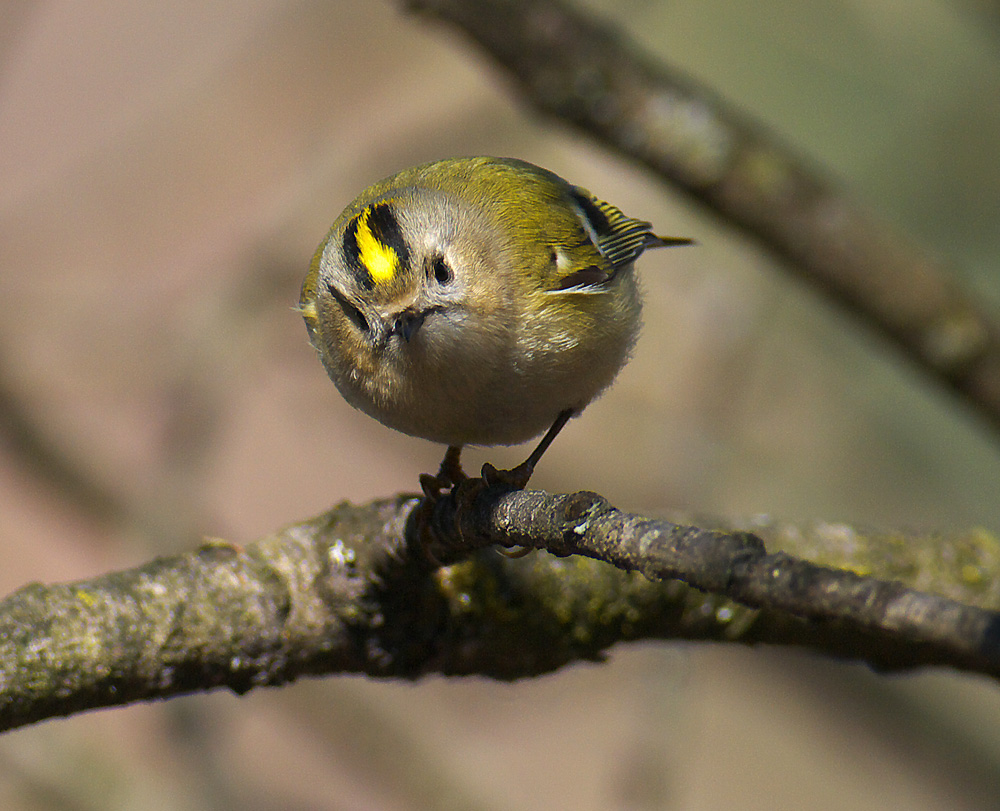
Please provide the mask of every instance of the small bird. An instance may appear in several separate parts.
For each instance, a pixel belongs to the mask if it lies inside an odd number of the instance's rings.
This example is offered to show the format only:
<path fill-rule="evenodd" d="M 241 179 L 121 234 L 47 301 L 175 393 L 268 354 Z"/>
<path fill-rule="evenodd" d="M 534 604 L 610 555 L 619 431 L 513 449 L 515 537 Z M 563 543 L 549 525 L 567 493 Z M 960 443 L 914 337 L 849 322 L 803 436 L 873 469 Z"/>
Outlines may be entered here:
<path fill-rule="evenodd" d="M 512 158 L 472 157 L 441 160 L 406 169 L 367 188 L 341 213 L 316 251 L 301 291 L 300 308 L 313 343 L 329 375 L 347 402 L 391 428 L 449 446 L 436 483 L 445 487 L 465 478 L 459 462 L 462 445 L 516 445 L 548 432 L 526 461 L 501 477 L 522 489 L 542 454 L 567 421 L 610 385 L 631 354 L 641 325 L 641 300 L 632 263 L 648 248 L 691 244 L 691 239 L 654 236 L 649 223 L 627 217 L 619 209 L 540 167 Z"/>

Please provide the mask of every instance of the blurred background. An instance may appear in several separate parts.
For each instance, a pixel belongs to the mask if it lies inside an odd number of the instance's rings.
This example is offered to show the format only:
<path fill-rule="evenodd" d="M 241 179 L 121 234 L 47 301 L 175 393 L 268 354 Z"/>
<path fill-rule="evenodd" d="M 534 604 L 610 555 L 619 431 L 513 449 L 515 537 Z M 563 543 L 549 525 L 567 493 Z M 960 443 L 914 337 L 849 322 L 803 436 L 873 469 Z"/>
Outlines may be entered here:
<path fill-rule="evenodd" d="M 670 233 L 697 238 L 695 248 L 647 255 L 640 264 L 647 324 L 634 358 L 613 389 L 570 424 L 546 456 L 532 483 L 553 490 L 596 489 L 622 509 L 841 521 L 878 526 L 1000 528 L 998 436 L 917 375 L 871 334 L 793 280 L 771 256 L 678 194 L 566 129 L 533 117 L 473 45 L 385 0 L 184 0 L 155 4 L 108 0 L 8 0 L 0 19 L 0 417 L 0 585 L 5 594 L 30 581 L 76 580 L 192 547 L 206 534 L 244 543 L 344 499 L 359 501 L 417 488 L 417 474 L 434 470 L 444 449 L 391 431 L 345 405 L 321 368 L 294 307 L 312 252 L 341 208 L 369 183 L 416 162 L 462 154 L 514 155 L 545 166 Z M 1000 767 L 1000 694 L 987 679 L 938 672 L 888 678 L 795 652 L 730 646 L 649 644 L 616 648 L 608 659 L 519 684 L 428 678 L 414 685 L 332 677 L 237 697 L 223 692 L 52 721 L 0 737 L 0 807 L 7 809 L 810 809 L 995 808 Z M 593 0 L 585 6 L 613 19 L 646 47 L 724 94 L 835 175 L 865 204 L 918 237 L 1000 316 L 1000 6 L 947 0 Z M 520 462 L 525 448 L 470 451 L 466 467 Z"/>

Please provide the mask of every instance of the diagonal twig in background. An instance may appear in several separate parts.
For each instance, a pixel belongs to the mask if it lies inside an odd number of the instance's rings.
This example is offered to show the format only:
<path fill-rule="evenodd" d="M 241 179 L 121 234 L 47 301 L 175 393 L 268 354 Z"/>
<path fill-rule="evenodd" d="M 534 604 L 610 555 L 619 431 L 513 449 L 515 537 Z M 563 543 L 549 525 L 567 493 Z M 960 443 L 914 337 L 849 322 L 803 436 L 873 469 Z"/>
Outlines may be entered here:
<path fill-rule="evenodd" d="M 832 181 L 763 126 L 691 78 L 645 54 L 613 27 L 589 17 L 564 0 L 404 0 L 405 6 L 450 23 L 470 38 L 514 79 L 526 103 L 559 120 L 570 123 L 604 145 L 638 161 L 715 211 L 719 216 L 755 237 L 786 261 L 789 268 L 879 330 L 934 379 L 958 392 L 996 429 L 1000 429 L 1000 327 L 994 318 L 982 311 L 973 294 L 960 289 L 945 266 L 857 205 Z"/>

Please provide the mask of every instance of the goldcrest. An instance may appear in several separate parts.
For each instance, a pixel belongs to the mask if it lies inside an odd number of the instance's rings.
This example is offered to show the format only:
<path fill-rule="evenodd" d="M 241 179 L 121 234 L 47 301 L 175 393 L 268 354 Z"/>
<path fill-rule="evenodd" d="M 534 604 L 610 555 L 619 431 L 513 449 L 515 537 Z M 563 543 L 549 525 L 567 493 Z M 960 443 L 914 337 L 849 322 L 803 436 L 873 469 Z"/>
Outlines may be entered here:
<path fill-rule="evenodd" d="M 628 359 L 641 327 L 641 303 L 633 263 L 646 248 L 686 244 L 691 240 L 655 236 L 647 222 L 629 218 L 617 208 L 544 169 L 513 158 L 475 157 L 442 160 L 410 168 L 366 188 L 337 218 L 315 254 L 301 292 L 300 306 L 311 340 L 330 376 L 347 402 L 391 428 L 450 446 L 456 463 L 461 445 L 508 445 L 522 443 L 550 429 L 531 466 L 565 422 L 609 386 Z"/>

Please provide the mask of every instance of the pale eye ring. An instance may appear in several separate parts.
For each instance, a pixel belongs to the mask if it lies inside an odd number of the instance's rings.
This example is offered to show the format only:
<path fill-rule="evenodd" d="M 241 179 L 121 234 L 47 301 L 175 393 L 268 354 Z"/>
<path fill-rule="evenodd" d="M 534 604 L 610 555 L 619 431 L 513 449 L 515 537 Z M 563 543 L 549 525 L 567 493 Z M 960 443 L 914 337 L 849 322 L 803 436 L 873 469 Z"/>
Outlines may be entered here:
<path fill-rule="evenodd" d="M 441 285 L 446 285 L 451 283 L 454 278 L 454 273 L 443 256 L 436 256 L 432 263 L 431 272 L 435 281 Z"/>

